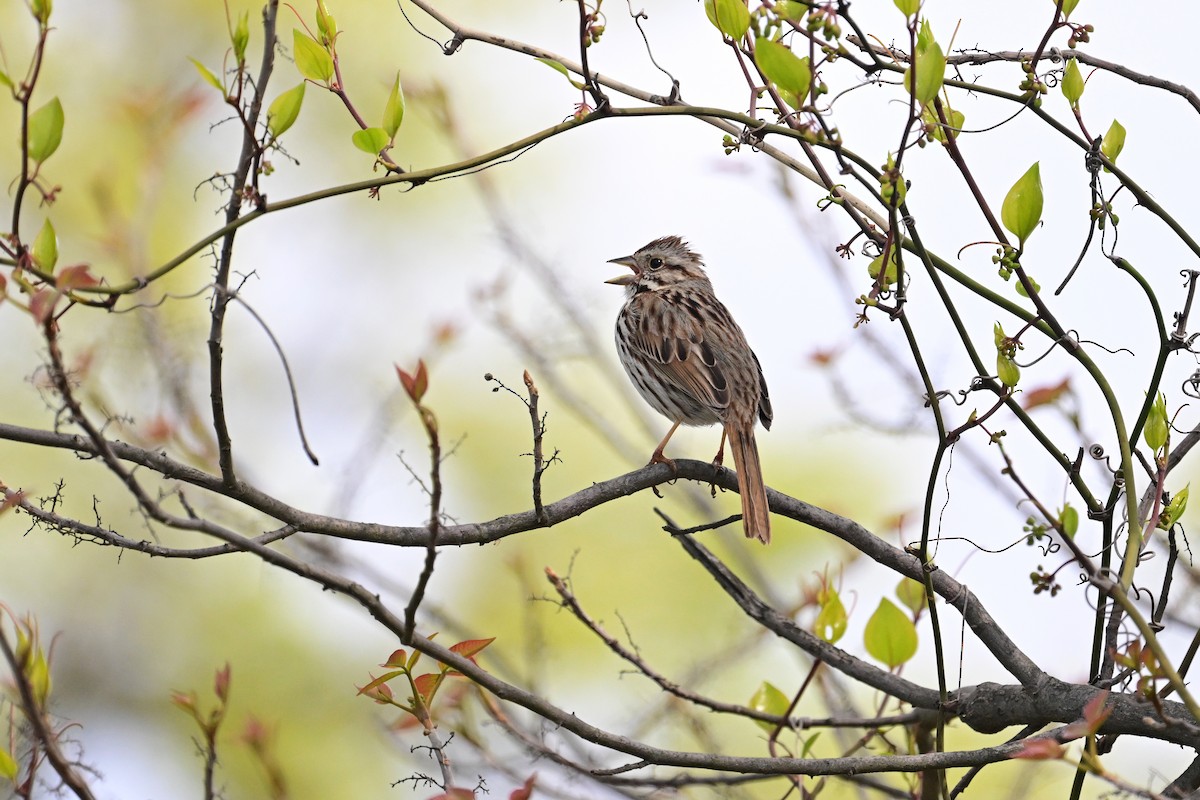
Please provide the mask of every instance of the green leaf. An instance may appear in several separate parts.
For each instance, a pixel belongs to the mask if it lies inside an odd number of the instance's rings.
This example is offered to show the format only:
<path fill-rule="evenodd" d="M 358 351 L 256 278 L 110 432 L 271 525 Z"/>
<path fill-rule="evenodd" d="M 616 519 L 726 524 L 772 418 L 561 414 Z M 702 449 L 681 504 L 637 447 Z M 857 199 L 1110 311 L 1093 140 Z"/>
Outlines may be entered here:
<path fill-rule="evenodd" d="M 922 105 L 930 103 L 939 93 L 943 85 L 946 62 L 943 52 L 938 44 L 934 40 L 925 51 L 918 51 L 915 68 L 917 76 L 916 93 L 916 101 Z"/>
<path fill-rule="evenodd" d="M 270 105 L 267 112 L 267 127 L 272 137 L 277 139 L 294 124 L 300 112 L 305 92 L 306 83 L 302 81 L 296 86 L 280 94 Z"/>
<path fill-rule="evenodd" d="M 225 94 L 225 89 L 220 79 L 204 65 L 195 58 L 189 58 L 203 79 L 215 88 Z"/>
<path fill-rule="evenodd" d="M 1024 285 L 1019 279 L 1014 287 L 1018 295 L 1025 297 L 1029 297 Z M 1032 277 L 1027 275 L 1027 277 L 1035 292 L 1039 292 L 1041 287 Z"/>
<path fill-rule="evenodd" d="M 896 7 L 907 17 L 911 17 L 919 11 L 920 0 L 893 0 Z"/>
<path fill-rule="evenodd" d="M 332 58 L 327 50 L 309 36 L 298 29 L 293 30 L 293 51 L 296 65 L 302 76 L 308 79 L 327 84 L 335 73 Z"/>
<path fill-rule="evenodd" d="M 827 586 L 821 590 L 818 597 L 820 609 L 814 622 L 814 631 L 817 636 L 830 643 L 835 643 L 844 635 L 847 625 L 847 612 L 836 590 Z"/>
<path fill-rule="evenodd" d="M 52 0 L 32 0 L 30 7 L 34 17 L 42 26 L 46 25 L 52 12 Z"/>
<path fill-rule="evenodd" d="M 51 101 L 39 108 L 30 115 L 28 122 L 28 157 L 38 163 L 44 162 L 56 151 L 61 142 L 64 124 L 64 112 L 60 101 L 56 96 Z"/>
<path fill-rule="evenodd" d="M 1068 18 L 1078 4 L 1080 0 L 1063 0 L 1062 7 L 1062 14 L 1064 19 Z M 1057 6 L 1057 0 L 1051 0 L 1053 5 Z"/>
<path fill-rule="evenodd" d="M 334 17 L 329 13 L 324 0 L 318 0 L 317 4 L 316 21 L 322 44 L 327 45 L 331 44 L 337 36 L 337 26 Z"/>
<path fill-rule="evenodd" d="M 10 77 L 2 70 L 0 70 L 0 84 L 4 85 L 10 89 L 14 88 L 14 85 Z"/>
<path fill-rule="evenodd" d="M 932 138 L 939 143 L 946 144 L 948 140 L 947 136 L 955 137 L 961 132 L 965 124 L 965 115 L 961 112 L 952 108 L 943 100 L 943 112 L 950 130 L 943 127 L 934 107 L 930 103 L 923 107 L 922 114 L 922 122 Z"/>
<path fill-rule="evenodd" d="M 238 64 L 244 63 L 246 50 L 249 39 L 249 12 L 245 11 L 240 16 L 237 24 L 231 35 L 231 39 L 236 60 Z"/>
<path fill-rule="evenodd" d="M 571 85 L 580 90 L 586 88 L 584 83 L 575 80 L 567 68 L 559 62 L 553 59 L 538 57 L 535 60 L 544 64 L 559 72 L 567 78 Z"/>
<path fill-rule="evenodd" d="M 1156 452 L 1165 446 L 1168 437 L 1169 423 L 1164 394 L 1160 392 L 1152 405 L 1144 427 L 1143 437 L 1147 446 Z"/>
<path fill-rule="evenodd" d="M 801 105 L 808 94 L 812 76 L 808 57 L 798 58 L 789 48 L 777 42 L 764 38 L 757 38 L 755 44 L 755 62 L 764 75 L 781 90 L 791 93 Z"/>
<path fill-rule="evenodd" d="M 893 246 L 890 251 L 889 256 L 889 263 L 883 281 L 883 286 L 889 286 L 896 283 L 898 277 L 897 248 Z M 883 266 L 883 253 L 871 260 L 868 269 L 869 276 L 874 280 L 877 279 Z"/>
<path fill-rule="evenodd" d="M 56 232 L 48 217 L 44 222 L 32 245 L 31 254 L 35 262 L 43 272 L 52 273 L 58 259 L 58 246 Z"/>
<path fill-rule="evenodd" d="M 353 144 L 359 149 L 372 155 L 378 155 L 382 149 L 388 145 L 389 139 L 387 132 L 377 127 L 372 127 L 354 132 L 352 138 Z"/>
<path fill-rule="evenodd" d="M 1106 158 L 1114 164 L 1125 144 L 1126 134 L 1126 130 L 1118 121 L 1114 119 L 1109 128 L 1102 138 L 1101 151 Z"/>
<path fill-rule="evenodd" d="M 898 598 L 911 612 L 916 613 L 927 607 L 927 599 L 925 586 L 917 581 L 906 577 L 901 579 L 896 588 L 896 594 Z"/>
<path fill-rule="evenodd" d="M 1002 205 L 1001 216 L 1004 226 L 1019 240 L 1021 247 L 1038 225 L 1040 220 L 1043 207 L 1043 193 L 1041 184 L 1039 163 L 1035 162 L 1017 182 L 1010 189 Z"/>
<path fill-rule="evenodd" d="M 14 784 L 19 773 L 19 766 L 11 754 L 3 748 L 0 748 L 0 776 L 6 779 Z"/>
<path fill-rule="evenodd" d="M 879 606 L 868 620 L 864 634 L 864 643 L 869 654 L 889 667 L 895 668 L 910 660 L 916 652 L 918 643 L 916 628 L 912 622 L 892 601 L 885 597 L 881 599 Z"/>
<path fill-rule="evenodd" d="M 1000 323 L 996 322 L 994 325 L 994 342 L 995 346 L 998 350 L 1007 347 L 1007 337 Z"/>
<path fill-rule="evenodd" d="M 1078 530 L 1079 520 L 1079 514 L 1077 510 L 1069 504 L 1065 504 L 1059 515 L 1059 522 L 1065 534 L 1068 538 L 1074 538 Z"/>
<path fill-rule="evenodd" d="M 1166 509 L 1161 512 L 1157 527 L 1164 530 L 1169 530 L 1175 523 L 1179 521 L 1187 506 L 1190 484 L 1188 484 L 1181 490 L 1172 497 Z"/>
<path fill-rule="evenodd" d="M 709 20 L 725 36 L 736 41 L 740 40 L 748 30 L 750 23 L 750 15 L 748 9 L 743 0 L 705 0 L 704 7 Z"/>
<path fill-rule="evenodd" d="M 1076 58 L 1070 58 L 1067 63 L 1062 81 L 1062 92 L 1072 108 L 1076 108 L 1084 90 L 1085 86 Z"/>
<path fill-rule="evenodd" d="M 793 22 L 801 22 L 807 12 L 807 7 L 802 3 L 795 0 L 778 0 L 774 5 L 773 10 L 779 18 Z"/>
<path fill-rule="evenodd" d="M 749 702 L 749 707 L 759 712 L 783 718 L 791 704 L 789 698 L 770 682 L 763 681 L 752 696 Z M 756 719 L 756 723 L 766 731 L 774 731 L 777 726 L 769 722 Z"/>
<path fill-rule="evenodd" d="M 1020 377 L 1020 369 L 1013 359 L 1003 353 L 998 353 L 997 358 L 997 374 L 1002 384 L 1008 387 L 1015 387 L 1019 381 Z"/>
<path fill-rule="evenodd" d="M 398 73 L 385 107 L 382 126 L 389 137 L 389 141 L 394 140 L 397 132 L 402 123 L 405 111 L 405 100 L 400 80 Z"/>

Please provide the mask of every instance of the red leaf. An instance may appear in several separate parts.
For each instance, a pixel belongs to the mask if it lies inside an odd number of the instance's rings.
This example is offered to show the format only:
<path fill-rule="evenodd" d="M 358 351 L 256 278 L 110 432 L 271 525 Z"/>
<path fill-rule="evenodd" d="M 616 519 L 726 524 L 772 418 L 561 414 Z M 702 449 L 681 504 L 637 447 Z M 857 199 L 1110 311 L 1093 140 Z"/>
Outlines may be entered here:
<path fill-rule="evenodd" d="M 214 691 L 217 697 L 223 701 L 227 700 L 228 696 L 231 677 L 231 667 L 227 662 L 224 667 L 216 672 L 214 683 Z"/>
<path fill-rule="evenodd" d="M 427 703 L 442 681 L 443 674 L 427 673 L 414 679 L 414 685 L 421 696 Z"/>
<path fill-rule="evenodd" d="M 1096 694 L 1085 706 L 1083 710 L 1083 718 L 1087 725 L 1088 732 L 1092 734 L 1096 733 L 1111 714 L 1112 709 L 1106 706 L 1110 691 L 1105 690 Z"/>
<path fill-rule="evenodd" d="M 1020 751 L 1015 754 L 1014 758 L 1030 760 L 1047 760 L 1060 758 L 1064 752 L 1062 746 L 1055 740 L 1042 738 L 1025 741 Z"/>
<path fill-rule="evenodd" d="M 475 662 L 473 656 L 481 651 L 495 641 L 495 637 L 484 639 L 465 640 L 451 646 L 450 650 Z"/>
<path fill-rule="evenodd" d="M 55 305 L 61 295 L 57 290 L 47 287 L 40 289 L 30 298 L 29 309 L 36 323 L 41 327 L 52 316 Z"/>
<path fill-rule="evenodd" d="M 476 796 L 473 790 L 458 788 L 451 788 L 446 792 L 429 799 L 432 800 L 474 800 Z"/>
<path fill-rule="evenodd" d="M 407 654 L 404 649 L 398 649 L 393 652 L 382 666 L 389 667 L 402 667 L 406 666 Z"/>
<path fill-rule="evenodd" d="M 396 365 L 396 370 L 406 394 L 412 399 L 414 403 L 419 404 L 427 389 L 428 383 L 427 371 L 423 360 L 419 360 L 415 374 L 411 374 Z"/>
<path fill-rule="evenodd" d="M 529 800 L 531 797 L 536 778 L 536 773 L 533 773 L 527 778 L 522 787 L 515 790 L 509 795 L 509 800 Z"/>
<path fill-rule="evenodd" d="M 1064 378 L 1061 382 L 1055 385 L 1037 387 L 1025 392 L 1022 405 L 1026 411 L 1039 406 L 1051 404 L 1070 391 L 1070 378 Z"/>
<path fill-rule="evenodd" d="M 100 281 L 91 274 L 87 264 L 78 264 L 62 269 L 56 278 L 56 284 L 60 291 L 67 292 L 77 288 L 85 288 L 99 285 Z"/>

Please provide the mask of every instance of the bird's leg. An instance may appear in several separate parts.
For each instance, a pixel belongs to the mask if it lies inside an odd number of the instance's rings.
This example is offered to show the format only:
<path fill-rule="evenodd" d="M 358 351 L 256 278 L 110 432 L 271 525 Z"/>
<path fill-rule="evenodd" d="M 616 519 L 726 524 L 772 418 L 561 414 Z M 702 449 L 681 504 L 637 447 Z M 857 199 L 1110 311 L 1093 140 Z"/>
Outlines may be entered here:
<path fill-rule="evenodd" d="M 717 490 L 716 483 L 716 477 L 718 476 L 723 465 L 724 452 L 727 435 L 726 430 L 722 426 L 722 433 L 718 452 L 712 462 L 714 469 L 713 481 L 711 485 L 711 494 L 715 499 Z"/>
<path fill-rule="evenodd" d="M 676 421 L 656 448 L 651 457 L 649 464 L 651 465 L 661 463 L 669 465 L 677 478 L 678 471 L 674 461 L 663 454 L 663 450 L 681 423 L 681 421 Z M 656 497 L 663 498 L 656 485 L 652 489 Z"/>

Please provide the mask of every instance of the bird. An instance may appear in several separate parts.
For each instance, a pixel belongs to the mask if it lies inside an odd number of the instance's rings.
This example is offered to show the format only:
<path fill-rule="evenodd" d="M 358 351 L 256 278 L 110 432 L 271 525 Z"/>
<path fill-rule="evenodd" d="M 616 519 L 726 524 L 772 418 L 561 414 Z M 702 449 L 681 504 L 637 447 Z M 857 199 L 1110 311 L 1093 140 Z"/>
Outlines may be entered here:
<path fill-rule="evenodd" d="M 759 360 L 726 306 L 717 299 L 701 258 L 679 235 L 655 239 L 631 255 L 609 260 L 632 271 L 605 281 L 625 288 L 625 301 L 616 319 L 615 338 L 619 359 L 635 388 L 651 407 L 674 423 L 651 456 L 650 463 L 674 463 L 662 453 L 679 425 L 702 426 L 720 423 L 723 428 L 721 445 L 713 464 L 721 465 L 727 437 L 736 467 L 745 536 L 767 544 L 771 537 L 770 513 L 755 435 L 756 420 L 769 430 L 774 415 Z"/>

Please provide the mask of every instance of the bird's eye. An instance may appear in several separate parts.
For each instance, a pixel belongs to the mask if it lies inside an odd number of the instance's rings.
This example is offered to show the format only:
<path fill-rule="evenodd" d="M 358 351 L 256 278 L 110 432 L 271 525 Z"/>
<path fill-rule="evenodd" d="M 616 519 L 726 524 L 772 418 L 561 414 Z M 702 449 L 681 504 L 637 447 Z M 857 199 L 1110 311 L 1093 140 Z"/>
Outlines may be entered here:
<path fill-rule="evenodd" d="M 664 263 L 663 259 L 658 257 L 650 258 L 649 264 L 650 270 L 656 270 L 662 267 Z"/>

